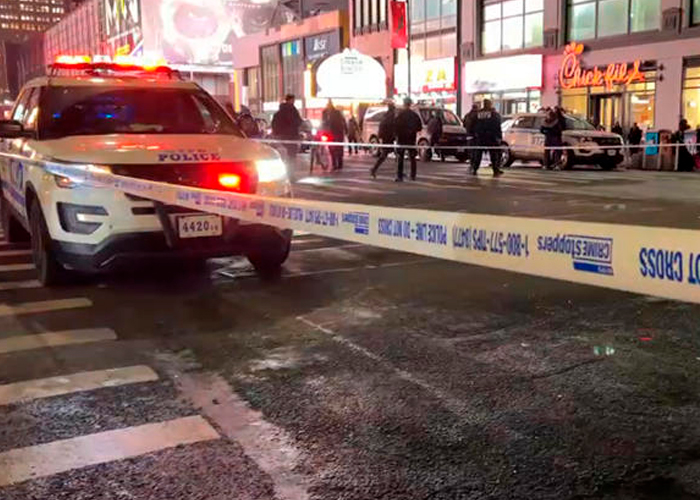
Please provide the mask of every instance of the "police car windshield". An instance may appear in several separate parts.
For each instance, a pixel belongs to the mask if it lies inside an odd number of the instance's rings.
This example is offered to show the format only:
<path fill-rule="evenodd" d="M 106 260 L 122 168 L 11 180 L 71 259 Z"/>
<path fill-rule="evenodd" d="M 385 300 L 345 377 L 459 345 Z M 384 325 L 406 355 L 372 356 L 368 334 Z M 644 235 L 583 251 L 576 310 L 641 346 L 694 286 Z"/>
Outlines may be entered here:
<path fill-rule="evenodd" d="M 68 136 L 85 135 L 128 134 L 225 134 L 243 136 L 231 118 L 209 95 L 198 89 L 160 88 L 126 88 L 90 86 L 47 87 L 41 108 L 40 135 L 42 139 L 55 139 Z"/>

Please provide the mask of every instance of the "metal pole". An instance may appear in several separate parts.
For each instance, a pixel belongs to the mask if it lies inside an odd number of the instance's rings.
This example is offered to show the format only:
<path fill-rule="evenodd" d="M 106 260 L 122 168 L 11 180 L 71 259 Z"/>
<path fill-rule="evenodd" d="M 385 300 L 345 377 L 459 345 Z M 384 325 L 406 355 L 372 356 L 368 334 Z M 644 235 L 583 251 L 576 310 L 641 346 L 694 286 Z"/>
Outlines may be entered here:
<path fill-rule="evenodd" d="M 410 4 L 410 0 L 406 0 L 406 12 L 407 34 L 407 53 L 408 83 L 408 87 L 407 91 L 408 97 L 411 97 L 412 84 L 411 71 L 411 27 Z"/>
<path fill-rule="evenodd" d="M 456 54 L 457 58 L 456 67 L 455 82 L 457 87 L 456 90 L 456 100 L 457 98 L 456 106 L 457 116 L 461 117 L 465 115 L 462 114 L 462 81 L 461 77 L 462 55 L 461 47 L 462 39 L 462 28 L 461 24 L 462 12 L 462 3 L 464 2 L 457 0 L 457 18 L 456 27 L 457 31 L 456 35 L 457 41 Z"/>

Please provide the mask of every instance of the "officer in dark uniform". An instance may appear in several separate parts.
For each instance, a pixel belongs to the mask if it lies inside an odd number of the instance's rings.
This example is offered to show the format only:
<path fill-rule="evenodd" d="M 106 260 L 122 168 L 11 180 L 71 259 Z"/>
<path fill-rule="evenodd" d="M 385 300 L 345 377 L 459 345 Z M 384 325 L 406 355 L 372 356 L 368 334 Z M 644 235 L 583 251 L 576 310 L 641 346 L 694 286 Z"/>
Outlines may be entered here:
<path fill-rule="evenodd" d="M 474 159 L 471 168 L 472 174 L 476 174 L 480 165 L 484 151 L 488 150 L 494 177 L 501 176 L 503 172 L 500 168 L 500 164 L 502 153 L 500 147 L 502 142 L 501 117 L 499 113 L 493 108 L 491 100 L 484 100 L 482 109 L 477 113 L 474 125 L 474 131 L 478 148 L 475 150 Z"/>
<path fill-rule="evenodd" d="M 417 152 L 415 148 L 417 136 L 423 127 L 421 119 L 416 112 L 411 109 L 412 103 L 411 98 L 405 98 L 402 110 L 398 113 L 395 123 L 398 147 L 397 150 L 397 176 L 395 181 L 402 182 L 404 175 L 404 155 L 408 154 L 410 165 L 410 179 L 415 181 L 417 172 L 416 156 Z"/>

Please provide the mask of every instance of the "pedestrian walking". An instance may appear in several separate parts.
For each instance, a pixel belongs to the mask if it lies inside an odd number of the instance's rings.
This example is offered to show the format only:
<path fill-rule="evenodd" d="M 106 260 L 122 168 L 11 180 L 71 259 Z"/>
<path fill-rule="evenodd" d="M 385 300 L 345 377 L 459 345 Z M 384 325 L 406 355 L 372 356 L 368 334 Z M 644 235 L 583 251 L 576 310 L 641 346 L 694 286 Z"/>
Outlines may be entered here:
<path fill-rule="evenodd" d="M 397 173 L 396 182 L 402 182 L 404 175 L 404 157 L 407 153 L 410 163 L 410 180 L 416 180 L 417 172 L 417 167 L 416 158 L 417 152 L 415 148 L 417 136 L 422 129 L 422 122 L 420 118 L 411 108 L 412 102 L 410 98 L 405 98 L 403 107 L 396 117 L 396 132 L 398 145 L 397 152 Z"/>
<path fill-rule="evenodd" d="M 642 131 L 636 122 L 635 122 L 631 128 L 628 137 L 628 143 L 632 146 L 640 146 L 642 139 Z M 630 149 L 633 154 L 639 151 L 639 147 L 634 147 Z"/>
<path fill-rule="evenodd" d="M 443 132 L 443 124 L 442 119 L 439 112 L 434 110 L 427 124 L 427 130 L 429 135 L 430 141 L 430 145 L 432 152 L 432 156 L 441 156 L 444 161 L 444 155 L 440 152 L 435 149 L 439 143 L 441 139 Z"/>
<path fill-rule="evenodd" d="M 322 114 L 322 129 L 330 133 L 331 137 L 331 142 L 340 143 L 344 142 L 345 137 L 347 130 L 346 122 L 341 111 L 334 107 L 332 100 L 329 99 L 327 105 Z M 332 160 L 332 170 L 337 171 L 343 169 L 343 163 L 344 147 L 340 145 L 329 146 Z"/>
<path fill-rule="evenodd" d="M 302 119 L 297 109 L 294 104 L 296 97 L 292 94 L 287 94 L 284 101 L 280 104 L 279 109 L 273 117 L 271 126 L 274 138 L 286 141 L 299 141 L 300 137 L 300 127 L 302 123 Z M 286 150 L 290 159 L 295 160 L 298 149 L 298 144 L 283 144 Z"/>
<path fill-rule="evenodd" d="M 353 154 L 353 148 L 355 154 L 359 154 L 359 148 L 357 145 L 353 146 L 352 144 L 357 144 L 360 142 L 361 132 L 359 124 L 356 118 L 353 113 L 348 120 L 347 125 L 347 137 L 349 145 L 348 146 L 348 154 L 351 155 Z"/>
<path fill-rule="evenodd" d="M 548 149 L 551 148 L 559 148 L 563 145 L 562 136 L 564 128 L 563 116 L 554 109 L 549 109 L 540 130 L 544 134 L 545 138 L 544 144 L 545 148 L 544 167 L 549 170 L 557 168 L 561 157 L 561 149 Z"/>
<path fill-rule="evenodd" d="M 467 136 L 467 145 L 472 149 L 469 149 L 469 158 L 471 167 L 473 168 L 475 163 L 475 149 L 473 149 L 476 143 L 474 129 L 479 111 L 480 109 L 478 103 L 473 103 L 471 109 L 463 118 L 463 123 Z"/>
<path fill-rule="evenodd" d="M 394 101 L 388 101 L 387 110 L 379 125 L 378 135 L 380 140 L 383 145 L 387 145 L 394 144 L 396 137 L 396 113 Z M 387 158 L 391 151 L 391 148 L 387 147 L 379 148 L 379 155 L 373 167 L 370 172 L 372 178 L 376 178 L 377 171 Z"/>
<path fill-rule="evenodd" d="M 476 138 L 477 148 L 475 151 L 474 161 L 471 169 L 472 174 L 476 175 L 480 166 L 483 154 L 486 150 L 489 154 L 494 177 L 501 176 L 503 172 L 500 168 L 500 162 L 502 154 L 500 148 L 502 141 L 501 118 L 500 114 L 494 109 L 491 101 L 487 99 L 483 101 L 483 108 L 478 111 L 474 127 L 474 131 Z"/>

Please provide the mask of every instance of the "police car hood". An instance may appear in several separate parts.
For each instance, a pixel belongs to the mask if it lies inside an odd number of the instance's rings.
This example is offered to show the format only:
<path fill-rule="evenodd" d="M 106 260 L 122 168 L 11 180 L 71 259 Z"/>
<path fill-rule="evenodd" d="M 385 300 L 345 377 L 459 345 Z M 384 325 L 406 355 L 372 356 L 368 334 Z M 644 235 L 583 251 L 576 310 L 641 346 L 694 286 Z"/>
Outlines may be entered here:
<path fill-rule="evenodd" d="M 244 162 L 265 159 L 274 159 L 279 157 L 278 153 L 270 147 L 254 141 L 229 135 L 161 135 L 113 134 L 115 135 L 74 136 L 53 140 L 36 142 L 32 145 L 40 155 L 58 161 L 70 163 L 111 165 L 142 164 L 193 163 L 229 161 Z"/>

